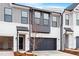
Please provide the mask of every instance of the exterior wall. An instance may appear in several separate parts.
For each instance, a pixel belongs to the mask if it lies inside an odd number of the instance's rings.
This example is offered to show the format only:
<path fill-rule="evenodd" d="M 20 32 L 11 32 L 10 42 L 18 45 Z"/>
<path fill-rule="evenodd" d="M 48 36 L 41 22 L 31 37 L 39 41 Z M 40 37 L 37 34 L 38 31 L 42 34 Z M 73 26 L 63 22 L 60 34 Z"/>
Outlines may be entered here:
<path fill-rule="evenodd" d="M 73 11 L 71 19 L 72 17 L 73 19 L 73 24 L 72 28 L 74 32 L 73 33 L 72 37 L 73 41 L 72 44 L 73 42 L 72 47 L 75 48 L 76 48 L 76 36 L 79 36 L 79 26 L 77 25 L 76 24 L 76 13 L 78 12 L 74 11 Z"/>
<path fill-rule="evenodd" d="M 79 26 L 77 25 L 76 24 L 76 15 L 77 11 L 74 11 L 73 14 L 74 26 L 73 25 L 74 29 L 74 46 L 76 49 L 76 37 L 79 36 Z"/>
<path fill-rule="evenodd" d="M 57 50 L 60 50 L 60 23 L 59 26 L 55 27 L 52 27 L 52 21 L 51 21 L 50 22 L 50 32 L 48 33 L 36 33 L 36 37 L 40 37 L 47 38 L 57 38 Z M 35 33 L 31 33 L 31 37 L 35 37 Z M 57 15 L 53 14 L 56 16 L 60 16 L 59 14 Z M 50 19 L 50 20 L 52 20 L 52 15 Z M 60 19 L 59 19 L 61 23 L 61 16 Z"/>
<path fill-rule="evenodd" d="M 79 11 L 79 5 L 78 5 L 72 10 L 74 11 L 69 12 L 71 11 L 65 11 L 63 15 L 63 24 L 64 22 L 63 27 L 63 38 L 64 40 L 64 36 L 65 30 L 64 32 L 64 27 L 67 27 L 68 29 L 68 27 L 72 29 L 73 30 L 73 34 L 71 35 L 70 33 L 69 38 L 69 46 L 67 47 L 72 48 L 76 48 L 76 37 L 79 36 L 79 26 L 77 25 L 76 24 L 76 13 L 78 13 Z M 71 25 L 69 26 L 65 26 L 65 14 L 67 13 L 71 13 L 70 20 Z"/>
<path fill-rule="evenodd" d="M 17 49 L 17 38 L 16 40 L 17 34 L 17 28 L 15 27 L 19 26 L 23 27 L 21 26 L 25 27 L 28 27 L 29 30 L 29 24 L 21 24 L 21 10 L 28 10 L 26 9 L 20 9 L 20 7 L 18 8 L 14 8 L 17 6 L 14 7 L 7 3 L 2 4 L 4 3 L 0 4 L 0 29 L 1 27 L 0 32 L 0 36 L 13 36 L 13 50 L 16 51 Z M 12 10 L 12 22 L 4 22 L 4 9 L 5 7 L 13 9 Z M 26 36 L 26 41 L 25 39 L 26 43 L 28 43 L 28 44 L 24 44 L 26 45 L 26 46 L 25 50 L 28 51 L 29 50 L 29 40 L 28 41 L 29 37 L 28 35 L 30 34 L 28 32 L 24 32 L 25 36 Z M 28 16 L 29 16 L 29 15 L 28 14 Z M 25 33 L 26 33 L 27 34 L 25 34 Z"/>
<path fill-rule="evenodd" d="M 49 33 L 50 31 L 50 13 L 46 13 L 47 12 L 36 10 L 38 11 L 34 10 L 31 12 L 33 13 L 32 16 L 33 16 L 32 21 L 32 27 L 33 31 L 35 31 L 41 33 Z M 40 19 L 40 23 L 38 24 L 35 23 L 35 17 L 34 13 L 36 12 L 40 12 L 40 16 L 41 14 Z M 48 24 L 46 24 L 48 25 L 44 24 L 44 18 L 43 20 L 44 16 L 43 14 L 45 13 L 48 14 L 49 15 Z M 36 31 L 35 29 L 36 27 Z"/>
<path fill-rule="evenodd" d="M 77 25 L 76 24 L 76 14 L 73 10 L 72 12 L 64 12 L 63 17 L 63 41 L 65 39 L 64 34 L 65 32 L 64 27 L 69 28 L 70 28 L 74 31 L 73 32 L 72 34 L 69 34 L 69 38 L 68 43 L 69 41 L 68 45 L 69 43 L 68 48 L 76 48 L 76 36 L 78 36 L 79 34 L 79 29 Z M 69 24 L 70 22 L 69 26 L 66 26 L 65 23 L 65 14 L 70 14 L 70 15 L 69 19 L 70 17 L 69 22 L 70 20 Z M 64 45 L 64 42 L 63 43 Z"/>
<path fill-rule="evenodd" d="M 74 48 L 74 44 L 75 46 L 74 41 L 74 36 L 73 38 L 74 34 L 66 34 L 69 36 L 68 39 L 68 43 L 67 41 L 68 44 L 66 44 L 65 39 L 66 41 L 65 36 L 65 32 L 66 32 L 64 28 L 71 28 L 73 30 L 74 29 L 73 25 L 74 27 L 73 21 L 74 23 L 73 18 L 73 12 L 67 11 L 66 10 L 63 14 L 63 34 L 62 32 L 63 36 L 62 38 L 63 40 L 62 44 L 63 48 L 64 49 L 66 45 L 68 45 L 68 48 Z M 68 14 L 69 14 L 69 25 L 65 25 L 65 15 Z"/>
<path fill-rule="evenodd" d="M 40 37 L 47 38 L 57 38 L 57 50 L 60 50 L 60 32 L 59 28 L 52 28 L 51 26 L 51 32 L 49 34 L 43 33 L 36 33 L 36 37 Z M 35 33 L 33 33 L 32 32 L 31 37 L 35 37 Z"/>
<path fill-rule="evenodd" d="M 12 10 L 12 22 L 17 23 L 21 23 L 21 11 L 23 10 L 27 10 L 29 14 L 29 9 L 22 9 L 21 7 L 17 8 L 16 6 L 14 7 L 12 6 L 8 3 L 3 3 L 1 4 L 0 5 L 0 21 L 4 21 L 4 9 L 7 8 L 11 8 Z M 29 18 L 29 15 L 28 16 Z"/>
<path fill-rule="evenodd" d="M 0 29 L 1 27 L 0 32 L 0 36 L 13 36 L 13 50 L 16 51 L 17 49 L 17 39 L 16 41 L 17 33 L 16 26 L 20 26 L 27 27 L 29 28 L 29 24 L 21 24 L 21 10 L 25 10 L 25 8 L 23 9 L 19 7 L 18 8 L 14 6 L 10 6 L 10 4 L 7 4 L 3 3 L 5 4 L 0 4 Z M 51 38 L 57 38 L 57 50 L 60 50 L 60 26 L 58 27 L 52 27 L 51 25 L 50 30 L 50 32 L 48 33 L 37 33 L 36 37 L 40 37 Z M 7 7 L 12 8 L 12 21 L 14 22 L 4 22 L 4 7 Z M 30 46 L 29 39 L 29 32 L 22 32 L 22 31 L 18 33 L 23 34 L 25 34 L 26 38 L 25 36 L 26 40 L 24 41 L 26 42 L 25 46 L 26 46 L 25 50 L 28 51 L 29 49 L 29 44 Z M 31 37 L 34 37 L 34 33 L 33 34 L 32 32 Z M 50 20 L 52 20 L 51 18 Z M 28 14 L 28 16 L 29 16 L 29 15 Z M 60 20 L 60 19 L 59 18 L 59 20 Z"/>
<path fill-rule="evenodd" d="M 0 32 L 0 36 L 13 36 L 14 37 L 13 42 L 13 48 L 15 52 L 17 49 L 17 39 L 16 41 L 17 33 L 16 26 L 20 26 L 27 27 L 29 25 L 25 25 L 16 23 L 9 23 L 0 21 L 0 29 L 1 27 Z M 20 33 L 22 32 L 19 33 L 21 34 L 25 34 L 26 36 L 26 51 L 30 50 L 29 49 L 29 35 L 28 37 L 29 33 L 27 32 Z M 28 43 L 28 44 L 27 45 L 27 43 Z"/>

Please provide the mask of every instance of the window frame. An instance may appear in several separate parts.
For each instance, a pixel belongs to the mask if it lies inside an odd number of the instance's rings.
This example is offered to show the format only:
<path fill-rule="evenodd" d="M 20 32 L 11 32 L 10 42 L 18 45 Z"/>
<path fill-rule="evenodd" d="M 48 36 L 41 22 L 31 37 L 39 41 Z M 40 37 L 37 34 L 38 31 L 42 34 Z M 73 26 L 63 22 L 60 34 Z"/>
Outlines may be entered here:
<path fill-rule="evenodd" d="M 76 13 L 76 25 L 78 25 L 79 27 L 79 19 L 77 18 L 79 15 L 79 13 Z"/>
<path fill-rule="evenodd" d="M 44 25 L 49 25 L 50 15 L 49 13 L 43 13 L 43 23 Z M 44 14 L 48 14 L 48 19 L 44 19 Z M 45 21 L 47 21 L 47 24 L 44 22 Z"/>
<path fill-rule="evenodd" d="M 28 23 L 28 13 L 29 15 L 28 10 L 21 10 L 21 19 L 21 24 L 28 24 Z M 27 17 L 22 16 L 22 12 L 27 12 Z M 23 21 L 22 18 L 26 18 L 26 20 L 27 22 L 25 23 L 22 22 Z"/>
<path fill-rule="evenodd" d="M 52 18 L 52 27 L 57 27 L 57 18 L 59 16 L 53 16 Z M 53 17 L 55 17 L 56 19 L 56 21 L 53 20 Z M 55 25 L 53 25 L 54 22 Z"/>
<path fill-rule="evenodd" d="M 41 17 L 41 12 L 39 11 L 34 11 L 34 21 L 35 23 L 36 24 L 40 25 Z M 36 12 L 40 13 L 40 17 L 35 17 L 35 12 Z M 35 19 L 39 19 L 39 22 L 40 23 L 37 23 L 38 21 L 35 20 Z"/>
<path fill-rule="evenodd" d="M 4 9 L 4 22 L 12 22 L 12 8 L 5 7 Z M 7 14 L 5 14 L 6 10 L 5 12 L 5 9 L 11 9 L 11 15 Z M 11 21 L 6 21 L 5 15 L 6 17 L 6 15 L 11 16 Z"/>
<path fill-rule="evenodd" d="M 65 14 L 65 21 L 65 25 L 69 26 L 69 14 Z M 68 20 L 66 17 L 66 16 L 68 16 Z"/>

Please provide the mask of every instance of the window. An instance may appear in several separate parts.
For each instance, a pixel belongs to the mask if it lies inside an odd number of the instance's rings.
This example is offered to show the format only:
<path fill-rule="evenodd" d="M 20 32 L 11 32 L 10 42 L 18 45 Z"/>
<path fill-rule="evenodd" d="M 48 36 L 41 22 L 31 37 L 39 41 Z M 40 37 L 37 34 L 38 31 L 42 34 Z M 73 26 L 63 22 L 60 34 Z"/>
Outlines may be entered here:
<path fill-rule="evenodd" d="M 79 13 L 77 13 L 76 16 L 76 24 L 79 25 Z"/>
<path fill-rule="evenodd" d="M 65 25 L 69 25 L 69 15 L 67 13 L 65 16 Z"/>
<path fill-rule="evenodd" d="M 57 17 L 55 16 L 53 16 L 52 26 L 55 27 L 57 27 Z"/>
<path fill-rule="evenodd" d="M 28 12 L 26 11 L 22 11 L 21 22 L 23 24 L 28 24 Z"/>
<path fill-rule="evenodd" d="M 44 25 L 48 25 L 49 15 L 50 14 L 44 13 Z"/>
<path fill-rule="evenodd" d="M 41 18 L 40 12 L 35 12 L 35 22 L 36 24 L 40 24 L 40 16 Z"/>
<path fill-rule="evenodd" d="M 12 22 L 12 13 L 10 8 L 5 8 L 4 12 L 5 10 L 4 17 L 4 21 L 7 22 Z"/>

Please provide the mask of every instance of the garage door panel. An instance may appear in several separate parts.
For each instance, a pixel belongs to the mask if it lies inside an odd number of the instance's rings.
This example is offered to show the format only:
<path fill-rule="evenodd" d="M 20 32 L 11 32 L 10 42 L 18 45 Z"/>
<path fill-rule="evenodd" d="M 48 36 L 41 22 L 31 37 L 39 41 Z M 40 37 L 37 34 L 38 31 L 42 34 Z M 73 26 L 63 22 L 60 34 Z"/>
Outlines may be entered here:
<path fill-rule="evenodd" d="M 12 50 L 13 48 L 13 37 L 4 36 L 0 36 L 0 50 Z"/>
<path fill-rule="evenodd" d="M 35 42 L 36 41 L 36 43 L 35 43 L 37 48 L 35 49 L 38 50 L 56 50 L 56 38 L 36 38 Z"/>
<path fill-rule="evenodd" d="M 76 37 L 76 48 L 79 48 L 79 37 Z"/>

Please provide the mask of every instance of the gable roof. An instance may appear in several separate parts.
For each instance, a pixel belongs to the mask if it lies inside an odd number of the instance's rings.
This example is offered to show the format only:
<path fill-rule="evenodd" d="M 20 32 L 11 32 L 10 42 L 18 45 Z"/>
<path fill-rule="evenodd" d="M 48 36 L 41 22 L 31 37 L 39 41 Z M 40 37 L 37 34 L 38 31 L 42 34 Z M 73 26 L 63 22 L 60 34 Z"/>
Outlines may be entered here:
<path fill-rule="evenodd" d="M 74 3 L 72 4 L 65 9 L 66 10 L 72 11 L 79 3 Z"/>

